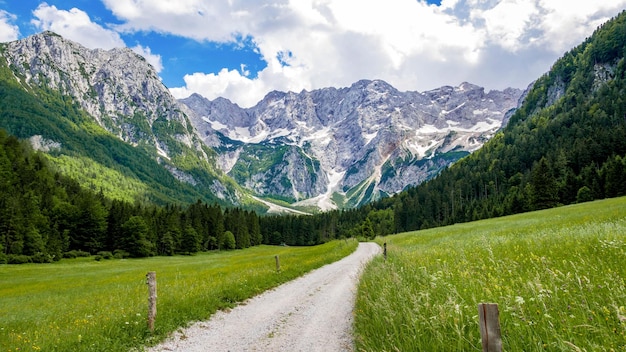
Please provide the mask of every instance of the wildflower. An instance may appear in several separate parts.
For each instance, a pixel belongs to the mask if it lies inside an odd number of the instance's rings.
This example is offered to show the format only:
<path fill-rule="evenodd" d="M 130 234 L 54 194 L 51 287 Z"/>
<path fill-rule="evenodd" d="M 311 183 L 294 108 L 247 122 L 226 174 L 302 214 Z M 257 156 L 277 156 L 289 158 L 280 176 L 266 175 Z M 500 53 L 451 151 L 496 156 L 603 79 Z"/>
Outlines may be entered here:
<path fill-rule="evenodd" d="M 525 303 L 525 302 L 524 298 L 520 296 L 516 296 L 515 298 L 515 302 L 519 305 L 521 305 Z"/>

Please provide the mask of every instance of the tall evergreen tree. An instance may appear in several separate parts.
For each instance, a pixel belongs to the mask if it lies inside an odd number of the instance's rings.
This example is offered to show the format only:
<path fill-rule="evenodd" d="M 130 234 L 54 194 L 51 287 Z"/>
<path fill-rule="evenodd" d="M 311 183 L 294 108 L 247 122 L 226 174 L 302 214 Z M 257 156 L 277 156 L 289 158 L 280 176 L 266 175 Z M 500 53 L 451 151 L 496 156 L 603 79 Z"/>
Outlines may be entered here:
<path fill-rule="evenodd" d="M 533 208 L 537 210 L 550 208 L 556 206 L 558 198 L 557 195 L 557 187 L 556 182 L 551 172 L 547 159 L 544 156 L 533 168 L 531 172 L 531 184 L 532 192 L 531 196 Z"/>
<path fill-rule="evenodd" d="M 122 236 L 120 240 L 123 249 L 129 253 L 133 257 L 146 257 L 154 255 L 155 248 L 154 244 L 147 240 L 149 228 L 144 219 L 139 216 L 131 216 L 121 227 Z"/>

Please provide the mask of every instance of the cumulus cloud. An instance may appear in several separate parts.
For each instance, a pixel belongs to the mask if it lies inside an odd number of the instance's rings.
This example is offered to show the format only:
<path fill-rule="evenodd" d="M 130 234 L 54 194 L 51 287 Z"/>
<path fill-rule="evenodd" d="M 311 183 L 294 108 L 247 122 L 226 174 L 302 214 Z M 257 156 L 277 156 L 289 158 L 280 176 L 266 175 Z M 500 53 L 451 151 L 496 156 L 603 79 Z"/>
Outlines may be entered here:
<path fill-rule="evenodd" d="M 492 8 L 485 10 L 476 9 L 472 14 L 473 20 L 484 20 L 487 37 L 491 42 L 513 52 L 519 50 L 524 46 L 536 40 L 529 34 L 531 27 L 535 26 L 538 19 L 539 10 L 534 2 L 525 0 L 506 0 L 499 3 Z"/>
<path fill-rule="evenodd" d="M 160 55 L 156 54 L 152 54 L 150 47 L 144 47 L 140 45 L 137 45 L 131 48 L 134 52 L 140 55 L 146 59 L 149 64 L 151 64 L 157 73 L 161 72 L 163 68 L 162 59 Z"/>
<path fill-rule="evenodd" d="M 424 90 L 467 81 L 491 88 L 524 87 L 548 69 L 556 58 L 591 34 L 596 27 L 626 7 L 626 0 L 573 1 L 569 0 L 442 0 L 440 7 L 415 0 L 347 0 L 343 1 L 321 0 L 183 0 L 175 2 L 167 0 L 102 0 L 122 23 L 115 30 L 129 32 L 152 31 L 212 42 L 236 42 L 242 38 L 250 38 L 267 66 L 255 76 L 242 71 L 223 69 L 218 72 L 191 72 L 184 78 L 185 86 L 171 90 L 178 98 L 196 92 L 212 99 L 222 95 L 244 106 L 251 106 L 271 90 L 307 90 L 331 86 L 346 86 L 360 79 L 383 79 L 403 90 Z"/>
<path fill-rule="evenodd" d="M 91 20 L 87 13 L 77 8 L 73 8 L 68 11 L 64 10 L 60 10 L 55 6 L 42 3 L 33 11 L 34 19 L 30 22 L 41 30 L 50 30 L 66 38 L 77 42 L 91 49 L 99 48 L 104 49 L 109 49 L 126 46 L 124 42 L 116 31 L 105 28 Z"/>
<path fill-rule="evenodd" d="M 16 20 L 16 16 L 3 10 L 0 10 L 0 42 L 5 42 L 17 40 L 19 35 L 19 29 L 16 25 L 12 23 Z"/>

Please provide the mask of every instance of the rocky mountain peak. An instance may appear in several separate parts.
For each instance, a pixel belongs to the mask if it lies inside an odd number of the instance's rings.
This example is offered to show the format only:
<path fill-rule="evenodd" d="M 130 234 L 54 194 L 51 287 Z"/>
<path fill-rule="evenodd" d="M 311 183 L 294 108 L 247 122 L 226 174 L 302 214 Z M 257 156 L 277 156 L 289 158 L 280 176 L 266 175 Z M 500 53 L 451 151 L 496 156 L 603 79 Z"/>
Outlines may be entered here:
<path fill-rule="evenodd" d="M 202 186 L 188 171 L 191 159 L 206 168 L 207 174 L 202 176 L 205 181 L 204 187 L 214 188 L 218 197 L 228 199 L 234 203 L 240 201 L 233 190 L 220 183 L 219 176 L 214 170 L 213 154 L 202 142 L 187 115 L 188 108 L 177 101 L 161 81 L 156 71 L 144 58 L 127 48 L 117 48 L 109 50 L 87 48 L 48 31 L 21 40 L 5 43 L 2 55 L 24 88 L 41 87 L 58 92 L 71 98 L 99 125 L 125 142 L 144 148 L 178 180 L 193 185 Z M 202 97 L 194 96 L 196 100 Z"/>
<path fill-rule="evenodd" d="M 304 205 L 315 205 L 325 209 L 362 204 L 383 195 L 393 194 L 427 179 L 458 158 L 477 149 L 499 129 L 506 113 L 517 106 L 521 91 L 517 89 L 485 92 L 484 88 L 465 82 L 456 87 L 448 86 L 425 92 L 401 92 L 383 80 L 361 80 L 346 88 L 327 88 L 297 93 L 272 92 L 252 108 L 242 109 L 220 100 L 192 99 L 181 100 L 193 111 L 194 126 L 204 135 L 209 136 L 214 132 L 240 144 L 212 144 L 219 151 L 224 171 L 262 196 L 286 198 Z M 342 205 L 335 201 L 343 197 Z M 254 161 L 248 158 L 254 154 Z"/>
<path fill-rule="evenodd" d="M 8 43 L 5 56 L 9 64 L 14 67 L 24 84 L 29 85 L 44 86 L 71 96 L 103 127 L 127 142 L 135 144 L 147 141 L 163 154 L 167 154 L 170 145 L 153 131 L 153 124 L 159 120 L 180 125 L 174 137 L 178 141 L 191 147 L 193 138 L 192 128 L 180 106 L 162 83 L 153 67 L 142 57 L 127 48 L 117 48 L 109 50 L 89 49 L 48 31 L 21 40 Z M 138 117 L 147 121 L 147 125 L 139 122 Z"/>

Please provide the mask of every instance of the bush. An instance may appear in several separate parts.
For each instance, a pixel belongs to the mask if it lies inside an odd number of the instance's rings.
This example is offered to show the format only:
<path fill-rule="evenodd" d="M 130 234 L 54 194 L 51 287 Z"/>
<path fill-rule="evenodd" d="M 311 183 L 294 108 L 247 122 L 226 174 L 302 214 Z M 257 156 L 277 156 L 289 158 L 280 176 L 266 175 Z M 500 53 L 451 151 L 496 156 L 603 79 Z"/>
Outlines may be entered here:
<path fill-rule="evenodd" d="M 127 251 L 119 249 L 115 249 L 113 253 L 113 257 L 116 259 L 121 259 L 128 258 L 130 257 L 130 253 L 127 252 Z"/>
<path fill-rule="evenodd" d="M 7 260 L 8 264 L 19 264 L 32 263 L 32 260 L 30 256 L 24 255 L 8 255 Z"/>
<path fill-rule="evenodd" d="M 231 249 L 235 249 L 236 245 L 236 241 L 234 235 L 231 231 L 226 231 L 224 234 L 224 249 L 230 250 Z"/>
<path fill-rule="evenodd" d="M 83 251 L 79 250 L 72 250 L 68 252 L 65 252 L 63 255 L 64 258 L 70 258 L 85 257 L 89 257 L 91 254 L 88 252 Z"/>
<path fill-rule="evenodd" d="M 37 253 L 31 257 L 32 262 L 35 263 L 52 263 L 53 261 L 53 257 L 50 255 L 45 253 L 39 252 Z"/>
<path fill-rule="evenodd" d="M 114 257 L 112 253 L 108 251 L 101 251 L 96 254 L 99 256 L 103 259 L 112 259 Z"/>
<path fill-rule="evenodd" d="M 586 186 L 583 186 L 578 190 L 577 195 L 577 203 L 581 203 L 591 201 L 594 199 L 593 194 L 590 188 Z"/>

